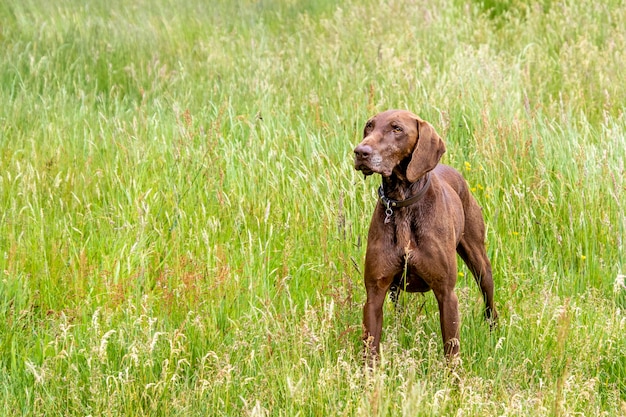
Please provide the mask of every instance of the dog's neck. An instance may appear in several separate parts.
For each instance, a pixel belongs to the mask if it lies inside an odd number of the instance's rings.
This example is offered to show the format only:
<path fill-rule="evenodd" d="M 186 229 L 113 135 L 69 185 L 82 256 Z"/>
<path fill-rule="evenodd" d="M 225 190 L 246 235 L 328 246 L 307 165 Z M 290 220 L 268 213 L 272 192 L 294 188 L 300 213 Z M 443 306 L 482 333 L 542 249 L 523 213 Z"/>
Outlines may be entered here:
<path fill-rule="evenodd" d="M 427 178 L 430 173 L 427 173 L 414 182 L 409 182 L 405 176 L 392 173 L 392 175 L 388 177 L 382 177 L 382 184 L 385 196 L 394 200 L 402 201 L 412 197 L 418 193 L 426 186 L 428 182 Z"/>

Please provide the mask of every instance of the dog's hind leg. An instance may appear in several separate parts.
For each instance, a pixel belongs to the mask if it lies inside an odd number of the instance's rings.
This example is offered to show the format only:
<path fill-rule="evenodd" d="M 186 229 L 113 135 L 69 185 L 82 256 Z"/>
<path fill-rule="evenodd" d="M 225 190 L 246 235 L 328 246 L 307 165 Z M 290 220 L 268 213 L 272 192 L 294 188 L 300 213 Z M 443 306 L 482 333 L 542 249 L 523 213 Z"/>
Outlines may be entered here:
<path fill-rule="evenodd" d="M 494 284 L 491 265 L 485 249 L 484 238 L 485 234 L 484 227 L 481 216 L 480 221 L 474 218 L 472 222 L 466 222 L 464 234 L 457 248 L 457 252 L 466 264 L 480 288 L 485 304 L 485 317 L 489 322 L 491 326 L 495 325 L 497 318 L 497 313 L 494 304 Z"/>

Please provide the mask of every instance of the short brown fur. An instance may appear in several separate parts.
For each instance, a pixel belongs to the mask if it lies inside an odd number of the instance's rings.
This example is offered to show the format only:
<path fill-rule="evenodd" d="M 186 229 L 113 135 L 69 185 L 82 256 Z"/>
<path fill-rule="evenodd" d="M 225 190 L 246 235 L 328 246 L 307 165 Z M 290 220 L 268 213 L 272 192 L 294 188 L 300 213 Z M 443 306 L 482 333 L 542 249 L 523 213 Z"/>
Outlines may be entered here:
<path fill-rule="evenodd" d="M 378 356 L 381 336 L 383 303 L 390 288 L 412 292 L 433 291 L 438 303 L 441 329 L 445 354 L 450 357 L 459 353 L 459 323 L 458 300 L 454 290 L 457 277 L 457 253 L 461 256 L 479 285 L 485 301 L 485 317 L 494 325 L 497 315 L 493 300 L 494 286 L 491 267 L 485 248 L 485 228 L 481 209 L 469 191 L 467 183 L 459 172 L 448 166 L 438 163 L 445 150 L 444 143 L 431 125 L 410 112 L 401 110 L 391 110 L 376 115 L 367 122 L 362 141 L 355 149 L 355 169 L 362 171 L 365 176 L 376 173 L 381 174 L 385 196 L 400 202 L 415 195 L 424 187 L 428 187 L 419 200 L 405 207 L 395 207 L 391 215 L 386 214 L 386 208 L 381 200 L 377 203 L 369 228 L 364 277 L 367 298 L 363 311 L 364 340 L 366 345 L 366 355 L 371 362 Z M 406 269 L 406 280 L 402 279 Z"/>

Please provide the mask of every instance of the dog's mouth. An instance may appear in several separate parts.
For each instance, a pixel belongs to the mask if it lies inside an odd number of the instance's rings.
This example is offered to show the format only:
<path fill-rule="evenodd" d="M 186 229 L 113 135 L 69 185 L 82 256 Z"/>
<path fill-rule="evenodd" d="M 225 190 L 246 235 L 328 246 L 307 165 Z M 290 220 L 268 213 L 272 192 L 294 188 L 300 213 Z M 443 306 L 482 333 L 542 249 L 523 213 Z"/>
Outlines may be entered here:
<path fill-rule="evenodd" d="M 383 177 L 387 177 L 391 176 L 393 171 L 383 167 L 379 167 L 373 168 L 364 164 L 358 164 L 360 165 L 355 165 L 355 169 L 362 172 L 365 178 L 372 175 L 379 174 Z"/>
<path fill-rule="evenodd" d="M 367 178 L 369 176 L 374 174 L 375 172 L 369 167 L 365 165 L 361 164 L 361 165 L 354 166 L 356 170 L 361 171 L 364 176 L 364 178 Z"/>

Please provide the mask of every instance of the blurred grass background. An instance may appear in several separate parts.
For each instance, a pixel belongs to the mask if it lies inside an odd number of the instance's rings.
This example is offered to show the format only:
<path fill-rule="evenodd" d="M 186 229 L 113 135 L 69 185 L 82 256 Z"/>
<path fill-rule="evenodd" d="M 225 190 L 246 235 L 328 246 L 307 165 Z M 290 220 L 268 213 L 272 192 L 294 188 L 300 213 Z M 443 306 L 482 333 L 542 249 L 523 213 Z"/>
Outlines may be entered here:
<path fill-rule="evenodd" d="M 610 415 L 626 415 L 625 260 L 625 96 L 626 6 L 620 1 L 488 1 L 482 2 L 246 0 L 213 2 L 161 0 L 131 2 L 9 0 L 0 3 L 0 306 L 5 319 L 0 324 L 0 401 L 12 415 Z M 450 373 L 442 357 L 436 306 L 431 295 L 403 297 L 401 310 L 386 309 L 383 365 L 374 373 L 363 372 L 360 354 L 363 254 L 377 181 L 365 181 L 352 169 L 352 150 L 369 115 L 390 108 L 408 108 L 431 122 L 448 144 L 443 161 L 463 171 L 485 214 L 502 326 L 491 334 L 481 319 L 481 298 L 463 266 L 460 271 L 462 366 Z"/>

